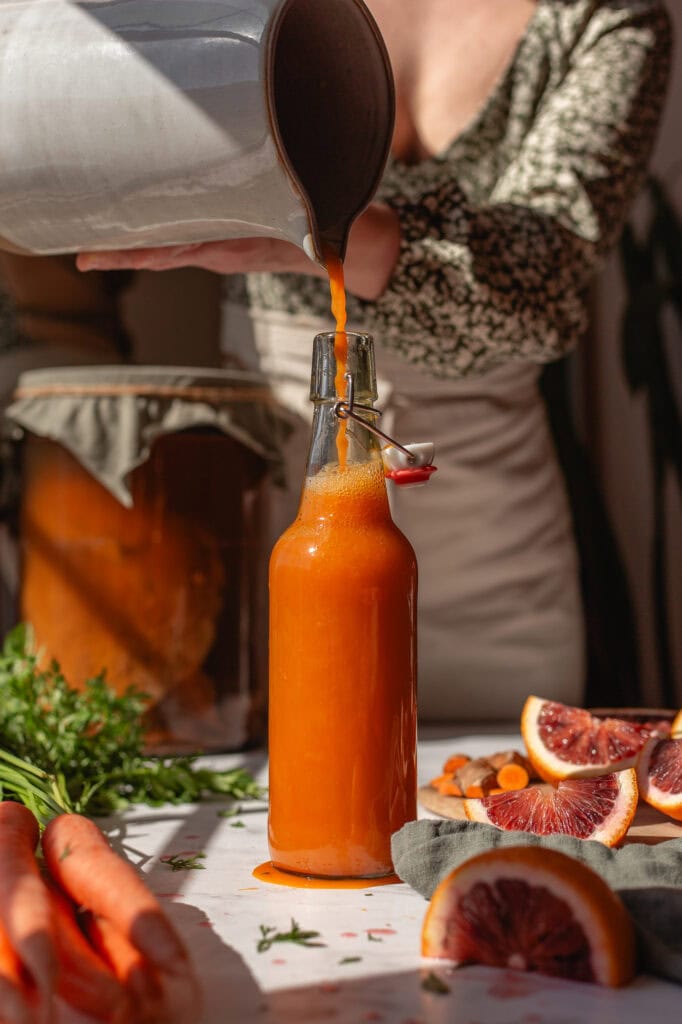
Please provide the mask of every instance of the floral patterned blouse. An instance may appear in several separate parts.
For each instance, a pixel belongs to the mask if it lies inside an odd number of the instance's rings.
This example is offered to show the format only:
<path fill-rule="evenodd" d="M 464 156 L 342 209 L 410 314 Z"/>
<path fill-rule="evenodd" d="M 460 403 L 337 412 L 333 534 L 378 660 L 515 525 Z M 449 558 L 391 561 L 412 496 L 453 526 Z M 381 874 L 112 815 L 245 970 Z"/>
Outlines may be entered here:
<path fill-rule="evenodd" d="M 656 134 L 670 69 L 671 25 L 661 0 L 540 0 L 507 70 L 474 120 L 443 152 L 413 165 L 389 160 L 377 197 L 396 208 L 402 224 L 401 252 L 389 287 L 376 303 L 349 297 L 349 326 L 368 331 L 406 359 L 435 376 L 456 378 L 484 372 L 499 364 L 517 360 L 541 363 L 560 357 L 578 340 L 586 325 L 585 288 L 604 255 L 617 240 L 632 201 L 641 183 Z M 329 317 L 329 293 L 324 281 L 301 275 L 255 274 L 226 280 L 227 299 L 258 309 Z"/>

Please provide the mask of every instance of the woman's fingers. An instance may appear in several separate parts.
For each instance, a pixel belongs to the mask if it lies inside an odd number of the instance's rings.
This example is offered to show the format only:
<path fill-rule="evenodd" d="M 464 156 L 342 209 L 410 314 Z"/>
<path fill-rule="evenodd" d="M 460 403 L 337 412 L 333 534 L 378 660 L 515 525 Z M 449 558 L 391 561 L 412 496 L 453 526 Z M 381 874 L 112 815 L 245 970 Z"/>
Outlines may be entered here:
<path fill-rule="evenodd" d="M 129 269 L 158 271 L 188 267 L 197 267 L 222 274 L 257 272 L 291 272 L 318 273 L 319 269 L 298 246 L 282 240 L 267 238 L 247 238 L 241 239 L 172 246 L 98 252 L 83 252 L 77 255 L 76 264 L 80 271 Z"/>
<path fill-rule="evenodd" d="M 80 271 L 99 270 L 138 269 L 160 270 L 190 265 L 192 260 L 198 255 L 197 251 L 206 247 L 202 245 L 185 245 L 181 246 L 154 247 L 130 250 L 115 250 L 99 252 L 84 252 L 77 255 L 76 264 Z"/>

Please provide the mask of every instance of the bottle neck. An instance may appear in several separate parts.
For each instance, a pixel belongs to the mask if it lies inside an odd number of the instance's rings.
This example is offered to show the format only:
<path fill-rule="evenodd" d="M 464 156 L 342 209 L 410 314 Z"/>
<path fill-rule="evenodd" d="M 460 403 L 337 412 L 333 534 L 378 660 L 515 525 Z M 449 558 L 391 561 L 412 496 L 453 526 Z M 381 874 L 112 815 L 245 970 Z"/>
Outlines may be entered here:
<path fill-rule="evenodd" d="M 382 465 L 380 444 L 376 436 L 366 429 L 356 420 L 352 421 L 339 416 L 336 410 L 336 401 L 315 401 L 311 433 L 311 438 L 306 469 L 306 478 L 314 477 L 325 468 L 333 468 L 342 471 L 355 465 L 366 463 L 377 463 Z M 379 413 L 370 407 L 361 408 L 355 404 L 354 411 L 370 424 L 376 424 Z"/>
<path fill-rule="evenodd" d="M 373 344 L 370 336 L 345 332 L 339 335 L 322 333 L 314 339 L 311 385 L 311 399 L 315 404 L 303 495 L 299 515 L 363 517 L 390 516 L 379 440 L 362 422 L 375 425 L 379 414 L 373 407 L 376 396 Z M 338 394 L 337 385 L 347 372 L 349 389 L 345 394 Z M 344 408 L 352 408 L 353 419 L 344 415 Z"/>
<path fill-rule="evenodd" d="M 335 402 L 316 402 L 313 420 L 311 442 L 306 473 L 299 510 L 299 520 L 322 520 L 366 526 L 391 520 L 380 445 L 375 436 L 356 421 L 345 421 L 340 419 L 334 409 Z M 375 422 L 378 414 L 374 411 L 362 414 L 370 422 Z M 345 431 L 345 446 L 339 436 Z"/>

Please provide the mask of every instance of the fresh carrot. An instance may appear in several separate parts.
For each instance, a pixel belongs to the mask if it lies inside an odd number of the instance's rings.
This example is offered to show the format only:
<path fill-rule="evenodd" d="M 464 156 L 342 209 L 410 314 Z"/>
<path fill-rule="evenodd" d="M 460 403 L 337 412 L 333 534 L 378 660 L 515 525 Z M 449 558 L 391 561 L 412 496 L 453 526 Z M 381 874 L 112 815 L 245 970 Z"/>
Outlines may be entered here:
<path fill-rule="evenodd" d="M 0 923 L 0 976 L 11 982 L 29 998 L 35 998 L 35 987 L 32 981 L 10 941 L 6 931 Z"/>
<path fill-rule="evenodd" d="M 28 1005 L 21 991 L 0 973 L 0 1021 L 4 1024 L 38 1024 L 38 1018 L 34 1009 Z"/>
<path fill-rule="evenodd" d="M 4 800 L 0 805 L 0 921 L 12 946 L 38 989 L 45 1011 L 51 1000 L 57 971 L 57 961 L 55 947 L 55 928 L 51 901 L 41 876 L 35 854 L 39 833 L 37 820 L 28 808 L 21 804 Z"/>
<path fill-rule="evenodd" d="M 453 773 L 468 763 L 471 759 L 468 755 L 458 753 L 450 756 L 443 765 L 443 773 Z"/>
<path fill-rule="evenodd" d="M 107 962 L 131 995 L 131 1000 L 136 1008 L 136 1024 L 195 1024 L 199 1013 L 199 1003 L 198 994 L 195 987 L 177 974 L 170 976 L 165 972 L 155 969 L 110 920 L 88 913 L 84 917 L 84 927 L 91 942 Z"/>
<path fill-rule="evenodd" d="M 105 918 L 86 912 L 82 918 L 83 927 L 92 945 L 107 963 L 119 981 L 127 990 L 136 1009 L 136 1020 L 145 1022 L 162 1021 L 164 1008 L 163 993 L 159 978 L 158 972 L 143 955 L 115 925 Z"/>
<path fill-rule="evenodd" d="M 42 847 L 48 870 L 64 892 L 78 905 L 112 922 L 153 965 L 169 972 L 187 973 L 189 962 L 185 948 L 159 903 L 132 866 L 114 851 L 97 825 L 82 815 L 68 813 L 52 818 L 42 834 Z"/>
<path fill-rule="evenodd" d="M 3 927 L 0 925 L 0 1019 L 3 1024 L 35 1024 L 36 1018 L 35 1011 L 38 997 L 35 987 L 15 951 Z"/>
<path fill-rule="evenodd" d="M 56 994 L 76 1009 L 96 1019 L 114 1024 L 128 1024 L 132 1016 L 127 994 L 110 968 L 96 952 L 87 940 L 77 921 L 74 907 L 53 881 L 47 879 L 46 883 L 53 903 L 59 967 L 56 990 Z"/>

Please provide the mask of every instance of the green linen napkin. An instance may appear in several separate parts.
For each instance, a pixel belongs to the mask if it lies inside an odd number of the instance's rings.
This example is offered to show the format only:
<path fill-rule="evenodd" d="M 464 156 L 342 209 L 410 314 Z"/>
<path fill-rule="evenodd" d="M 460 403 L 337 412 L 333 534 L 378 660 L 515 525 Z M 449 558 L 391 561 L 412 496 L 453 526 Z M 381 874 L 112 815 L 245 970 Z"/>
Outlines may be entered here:
<path fill-rule="evenodd" d="M 483 823 L 454 820 L 422 820 L 409 823 L 392 836 L 392 856 L 397 875 L 428 899 L 438 884 L 450 871 L 469 858 L 492 848 L 524 845 L 545 847 L 560 851 L 581 861 L 594 870 L 618 893 L 633 919 L 637 931 L 639 966 L 644 971 L 682 984 L 682 839 L 671 839 L 655 845 L 630 844 L 618 849 L 611 849 L 598 842 L 581 840 L 565 835 L 539 836 L 522 832 L 505 832 Z"/>

